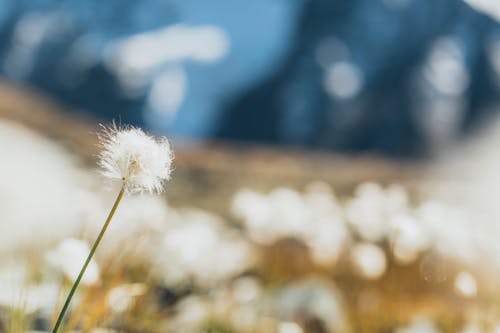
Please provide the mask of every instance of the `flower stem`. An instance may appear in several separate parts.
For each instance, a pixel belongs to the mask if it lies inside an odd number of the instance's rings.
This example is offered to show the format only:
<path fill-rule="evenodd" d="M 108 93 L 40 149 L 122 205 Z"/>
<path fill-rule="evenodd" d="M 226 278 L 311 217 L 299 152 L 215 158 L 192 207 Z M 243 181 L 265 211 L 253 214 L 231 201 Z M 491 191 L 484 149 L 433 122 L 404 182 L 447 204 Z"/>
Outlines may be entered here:
<path fill-rule="evenodd" d="M 125 191 L 125 185 L 123 185 L 118 195 L 108 216 L 97 238 L 94 243 L 86 260 L 82 268 L 69 293 L 58 317 L 55 325 L 51 333 L 57 333 L 67 309 L 76 290 L 96 250 L 116 211 L 118 206 L 124 195 Z"/>

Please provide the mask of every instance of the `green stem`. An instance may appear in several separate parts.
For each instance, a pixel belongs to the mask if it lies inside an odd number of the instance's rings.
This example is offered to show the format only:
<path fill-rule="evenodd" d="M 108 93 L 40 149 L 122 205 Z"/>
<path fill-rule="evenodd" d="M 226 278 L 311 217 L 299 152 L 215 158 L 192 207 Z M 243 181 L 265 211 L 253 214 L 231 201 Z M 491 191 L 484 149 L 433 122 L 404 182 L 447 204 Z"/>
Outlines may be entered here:
<path fill-rule="evenodd" d="M 67 309 L 76 290 L 96 250 L 116 211 L 118 206 L 124 195 L 125 191 L 125 185 L 123 185 L 106 220 L 97 238 L 94 243 L 86 260 L 83 266 L 68 295 L 54 327 L 51 333 L 57 333 Z"/>

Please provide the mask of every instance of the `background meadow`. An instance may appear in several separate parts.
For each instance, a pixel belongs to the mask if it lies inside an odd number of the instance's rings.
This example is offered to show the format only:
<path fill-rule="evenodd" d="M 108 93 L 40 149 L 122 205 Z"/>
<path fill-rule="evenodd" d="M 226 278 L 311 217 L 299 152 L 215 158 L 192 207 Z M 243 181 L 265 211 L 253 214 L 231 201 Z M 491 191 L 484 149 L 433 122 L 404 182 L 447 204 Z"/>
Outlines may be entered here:
<path fill-rule="evenodd" d="M 175 156 L 172 177 L 162 195 L 132 195 L 125 198 L 84 276 L 63 326 L 64 332 L 308 333 L 351 332 L 441 333 L 500 333 L 500 192 L 499 117 L 500 33 L 496 1 L 458 0 L 255 1 L 248 3 L 218 0 L 209 5 L 199 0 L 133 2 L 0 2 L 0 332 L 50 332 L 66 296 L 85 259 L 119 188 L 101 176 L 97 167 L 99 123 L 131 124 L 170 138 Z"/>

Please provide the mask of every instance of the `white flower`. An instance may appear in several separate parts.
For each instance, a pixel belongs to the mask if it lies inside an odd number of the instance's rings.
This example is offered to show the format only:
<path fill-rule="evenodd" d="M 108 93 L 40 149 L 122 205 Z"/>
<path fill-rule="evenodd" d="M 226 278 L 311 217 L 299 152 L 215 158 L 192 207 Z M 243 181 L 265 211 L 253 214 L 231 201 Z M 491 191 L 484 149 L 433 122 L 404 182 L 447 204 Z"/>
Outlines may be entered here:
<path fill-rule="evenodd" d="M 145 134 L 141 129 L 132 127 L 120 128 L 113 124 L 113 126 L 109 128 L 104 127 L 103 135 L 99 137 L 102 148 L 99 164 L 102 168 L 103 175 L 109 178 L 123 181 L 127 192 L 130 193 L 146 191 L 151 193 L 156 192 L 162 192 L 165 181 L 170 180 L 171 169 L 173 154 L 167 139 L 163 137 L 158 138 L 154 138 Z"/>
<path fill-rule="evenodd" d="M 146 288 L 144 284 L 136 283 L 134 284 L 125 284 L 115 287 L 111 290 L 107 296 L 107 301 L 110 308 L 114 313 L 120 313 L 125 311 L 133 305 L 136 297 L 145 294 Z"/>
<path fill-rule="evenodd" d="M 225 226 L 224 221 L 217 216 L 200 210 L 190 210 L 183 213 L 181 219 L 178 224 L 170 226 L 164 236 L 163 245 L 160 249 L 163 258 L 156 267 L 167 284 L 175 284 L 180 283 L 191 277 L 197 285 L 210 286 L 221 280 L 237 275 L 249 267 L 253 259 L 250 245 L 241 237 Z"/>
<path fill-rule="evenodd" d="M 73 281 L 76 280 L 81 268 L 87 257 L 90 250 L 88 244 L 84 241 L 72 238 L 67 238 L 60 243 L 57 248 L 49 252 L 46 257 L 49 263 L 63 271 L 66 276 Z M 95 261 L 91 260 L 84 275 L 83 276 L 81 282 L 88 285 L 97 283 L 99 276 L 99 267 Z"/>
<path fill-rule="evenodd" d="M 472 274 L 468 272 L 464 271 L 463 271 L 456 275 L 454 284 L 455 290 L 460 294 L 465 297 L 472 297 L 476 295 L 477 293 L 477 284 L 476 280 Z"/>
<path fill-rule="evenodd" d="M 399 262 L 408 264 L 413 262 L 418 258 L 419 254 L 428 248 L 431 244 L 431 239 L 427 232 L 423 228 L 419 222 L 415 217 L 408 214 L 400 213 L 393 215 L 390 222 L 392 231 L 391 240 L 393 253 L 395 257 Z"/>
<path fill-rule="evenodd" d="M 353 264 L 361 276 L 367 279 L 377 279 L 385 273 L 387 265 L 386 258 L 384 251 L 378 246 L 374 244 L 368 243 L 359 243 L 353 247 L 351 251 L 351 259 Z"/>

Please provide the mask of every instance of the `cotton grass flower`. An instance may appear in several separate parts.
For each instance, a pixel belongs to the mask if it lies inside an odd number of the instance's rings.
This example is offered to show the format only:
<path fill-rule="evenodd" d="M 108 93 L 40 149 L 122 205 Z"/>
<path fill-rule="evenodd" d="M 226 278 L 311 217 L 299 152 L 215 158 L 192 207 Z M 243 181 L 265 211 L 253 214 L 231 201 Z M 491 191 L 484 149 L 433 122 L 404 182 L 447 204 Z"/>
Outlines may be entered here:
<path fill-rule="evenodd" d="M 121 313 L 125 311 L 131 307 L 135 303 L 135 298 L 142 295 L 146 292 L 146 288 L 144 284 L 140 283 L 136 283 L 132 284 L 125 284 L 115 287 L 108 293 L 107 298 L 107 302 L 110 308 L 113 313 Z"/>
<path fill-rule="evenodd" d="M 454 283 L 454 287 L 457 292 L 464 297 L 468 298 L 476 296 L 477 292 L 477 284 L 476 280 L 472 274 L 466 271 L 461 271 L 463 272 L 458 273 L 455 279 Z"/>
<path fill-rule="evenodd" d="M 154 138 L 145 134 L 141 129 L 130 127 L 119 128 L 114 124 L 110 127 L 103 127 L 103 133 L 99 137 L 102 150 L 100 156 L 99 165 L 103 168 L 102 172 L 107 178 L 120 180 L 122 185 L 113 206 L 78 275 L 66 299 L 52 332 L 57 333 L 74 294 L 82 278 L 118 207 L 124 195 L 137 192 L 159 193 L 163 191 L 165 182 L 170 179 L 172 156 L 170 146 L 166 138 Z"/>
<path fill-rule="evenodd" d="M 354 267 L 361 276 L 369 280 L 374 280 L 379 278 L 385 273 L 387 266 L 387 260 L 384 251 L 378 246 L 374 244 L 370 243 L 357 243 L 351 250 L 351 260 Z"/>
<path fill-rule="evenodd" d="M 60 269 L 67 277 L 73 281 L 77 278 L 82 265 L 84 262 L 90 250 L 88 244 L 84 241 L 72 238 L 66 238 L 55 249 L 47 253 L 46 258 L 50 264 Z M 94 284 L 99 280 L 99 268 L 96 262 L 92 260 L 88 266 L 86 272 L 82 278 L 81 283 L 89 285 Z"/>
<path fill-rule="evenodd" d="M 162 258 L 167 260 L 161 260 L 155 265 L 167 285 L 174 285 L 190 279 L 198 286 L 209 287 L 216 285 L 218 281 L 223 281 L 244 271 L 251 266 L 253 259 L 251 245 L 236 233 L 225 225 L 225 221 L 217 216 L 201 210 L 192 209 L 182 212 L 180 220 L 176 224 L 169 226 L 163 238 L 163 244 L 159 249 Z"/>
<path fill-rule="evenodd" d="M 127 193 L 142 192 L 159 193 L 163 191 L 164 183 L 170 179 L 172 161 L 173 155 L 168 141 L 165 137 L 158 138 L 154 138 L 145 134 L 141 129 L 133 127 L 118 128 L 114 123 L 112 127 L 104 127 L 103 134 L 99 137 L 102 148 L 99 164 L 102 169 L 102 174 L 106 177 L 123 182 Z"/>

